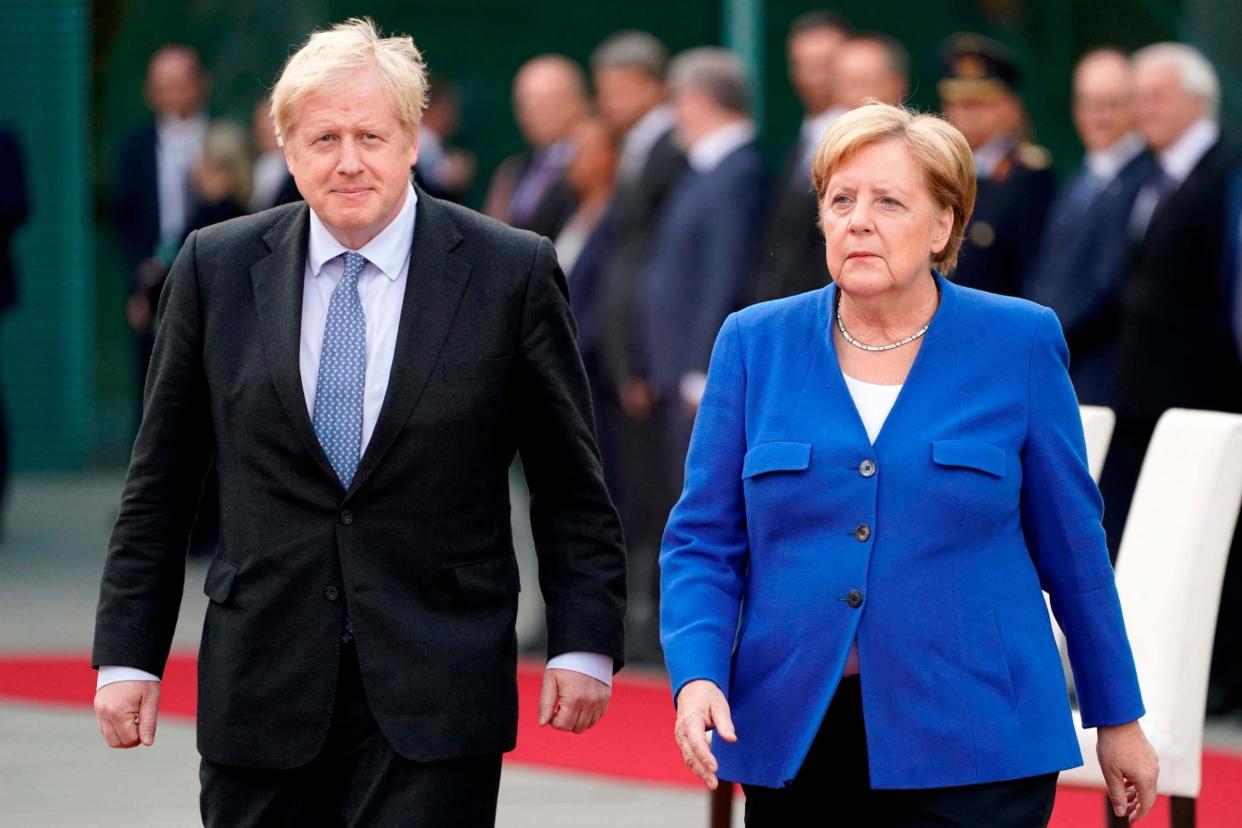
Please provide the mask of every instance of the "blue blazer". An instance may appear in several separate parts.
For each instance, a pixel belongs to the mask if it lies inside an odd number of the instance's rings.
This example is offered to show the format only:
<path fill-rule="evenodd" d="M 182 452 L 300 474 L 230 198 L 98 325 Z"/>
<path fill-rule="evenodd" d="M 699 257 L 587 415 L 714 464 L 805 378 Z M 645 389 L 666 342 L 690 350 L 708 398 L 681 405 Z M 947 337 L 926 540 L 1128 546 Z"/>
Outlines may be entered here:
<path fill-rule="evenodd" d="M 1101 498 L 1088 470 L 1080 415 L 1067 372 L 1067 349 L 1054 313 L 1030 302 L 963 288 L 937 276 L 942 301 L 895 405 L 873 447 L 846 388 L 829 331 L 836 286 L 744 309 L 728 318 L 716 342 L 687 460 L 685 488 L 666 528 L 662 551 L 662 639 L 674 692 L 693 679 L 711 679 L 727 693 L 739 742 L 714 742 L 722 778 L 778 788 L 795 778 L 820 725 L 857 636 L 871 781 L 876 788 L 922 788 L 981 783 L 1045 773 L 1081 764 L 1061 667 L 1040 588 L 1048 591 L 1067 638 L 1085 727 L 1126 723 L 1144 713 L 1101 524 Z"/>

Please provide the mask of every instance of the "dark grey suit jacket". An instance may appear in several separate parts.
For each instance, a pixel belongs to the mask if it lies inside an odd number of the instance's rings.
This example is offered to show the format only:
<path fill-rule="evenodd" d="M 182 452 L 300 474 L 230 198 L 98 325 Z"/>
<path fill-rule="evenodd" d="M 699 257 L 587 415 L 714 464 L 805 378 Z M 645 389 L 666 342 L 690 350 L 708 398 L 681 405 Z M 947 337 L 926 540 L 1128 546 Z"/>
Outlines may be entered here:
<path fill-rule="evenodd" d="M 105 567 L 92 661 L 163 672 L 180 603 L 187 538 L 207 467 L 214 455 L 220 486 L 220 548 L 206 579 L 208 606 L 199 661 L 199 750 L 208 760 L 247 767 L 288 768 L 306 763 L 320 751 L 331 719 L 342 628 L 348 605 L 368 703 L 383 733 L 399 754 L 422 761 L 506 751 L 515 745 L 517 708 L 514 623 L 519 585 L 510 531 L 507 469 L 519 451 L 532 493 L 531 519 L 540 561 L 540 583 L 548 608 L 549 656 L 579 650 L 608 654 L 622 664 L 625 567 L 619 522 L 603 484 L 586 385 L 561 272 L 549 242 L 420 193 L 415 236 L 390 381 L 377 424 L 348 492 L 342 489 L 315 437 L 304 399 L 298 357 L 308 218 L 304 202 L 198 230 L 188 238 L 167 282 L 140 430 Z"/>

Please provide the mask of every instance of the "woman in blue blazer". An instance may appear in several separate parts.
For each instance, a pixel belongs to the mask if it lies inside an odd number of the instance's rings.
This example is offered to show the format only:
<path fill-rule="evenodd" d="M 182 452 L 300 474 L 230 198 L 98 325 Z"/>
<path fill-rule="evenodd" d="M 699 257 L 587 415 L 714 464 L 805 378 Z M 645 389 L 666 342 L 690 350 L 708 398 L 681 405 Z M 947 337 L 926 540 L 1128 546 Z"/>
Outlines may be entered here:
<path fill-rule="evenodd" d="M 1115 812 L 1137 820 L 1155 800 L 1156 757 L 1136 721 L 1144 712 L 1100 523 L 1101 499 L 1088 471 L 1079 412 L 1067 371 L 1067 349 L 1054 313 L 1039 305 L 955 286 L 932 269 L 952 270 L 974 201 L 971 151 L 959 131 L 938 118 L 876 103 L 843 115 L 825 136 L 812 167 L 834 284 L 818 291 L 752 307 L 730 316 L 719 334 L 687 461 L 685 489 L 668 522 L 662 549 L 662 638 L 678 710 L 677 738 L 687 765 L 714 789 L 718 774 L 745 786 L 748 825 L 848 824 L 1033 826 L 1048 823 L 1058 771 L 1081 763 L 1059 658 L 1040 589 L 1046 590 L 1067 637 L 1084 727 L 1099 727 L 1099 748 Z"/>

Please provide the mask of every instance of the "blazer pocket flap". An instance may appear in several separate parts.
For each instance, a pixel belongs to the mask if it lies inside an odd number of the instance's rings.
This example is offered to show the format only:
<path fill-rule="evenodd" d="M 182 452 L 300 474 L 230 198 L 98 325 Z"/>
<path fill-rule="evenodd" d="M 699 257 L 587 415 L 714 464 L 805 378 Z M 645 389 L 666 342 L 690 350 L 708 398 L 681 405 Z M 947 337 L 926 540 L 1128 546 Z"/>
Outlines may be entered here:
<path fill-rule="evenodd" d="M 230 594 L 239 566 L 235 563 L 218 556 L 213 559 L 206 576 L 204 586 L 204 592 L 213 602 L 224 603 Z"/>
<path fill-rule="evenodd" d="M 447 363 L 443 364 L 443 374 L 446 382 L 460 382 L 492 379 L 503 376 L 506 371 L 511 360 L 509 356 L 497 358 L 473 361 Z"/>
<path fill-rule="evenodd" d="M 941 440 L 932 442 L 933 459 L 935 463 L 944 466 L 974 469 L 998 477 L 1003 477 L 1006 469 L 1006 458 L 1004 450 L 992 444 L 980 441 L 960 440 Z"/>
<path fill-rule="evenodd" d="M 768 442 L 757 445 L 749 450 L 745 455 L 742 473 L 742 478 L 747 479 L 764 473 L 780 471 L 801 471 L 809 467 L 812 445 L 808 443 L 792 442 Z"/>
<path fill-rule="evenodd" d="M 515 558 L 511 554 L 500 557 L 465 563 L 453 566 L 453 573 L 459 594 L 468 604 L 483 604 L 498 602 L 516 595 L 520 590 L 520 581 Z"/>

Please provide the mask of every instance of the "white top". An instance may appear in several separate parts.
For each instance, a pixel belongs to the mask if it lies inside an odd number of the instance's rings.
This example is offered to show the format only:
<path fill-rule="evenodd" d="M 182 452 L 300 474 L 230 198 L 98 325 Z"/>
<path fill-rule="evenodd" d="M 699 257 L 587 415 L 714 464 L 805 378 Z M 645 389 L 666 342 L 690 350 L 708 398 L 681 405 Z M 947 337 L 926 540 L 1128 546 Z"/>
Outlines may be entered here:
<path fill-rule="evenodd" d="M 862 381 L 843 374 L 847 388 L 866 430 L 869 440 L 874 444 L 903 386 L 876 384 Z M 844 676 L 858 675 L 860 671 L 856 641 L 851 647 L 843 673 Z"/>
<path fill-rule="evenodd" d="M 835 105 L 817 115 L 804 118 L 800 130 L 800 142 L 802 153 L 800 164 L 809 173 L 812 161 L 826 132 L 839 117 L 847 111 L 844 106 Z"/>
<path fill-rule="evenodd" d="M 366 359 L 361 456 L 370 441 L 384 399 L 393 360 L 415 228 L 417 195 L 411 186 L 399 215 L 382 232 L 357 251 L 368 260 L 357 283 L 365 317 L 366 333 L 365 351 Z M 321 349 L 331 294 L 343 275 L 344 264 L 340 256 L 349 250 L 334 237 L 312 209 L 305 273 L 300 343 L 300 371 L 308 413 L 313 416 Z M 575 670 L 611 686 L 613 660 L 607 655 L 585 652 L 569 652 L 550 659 L 546 668 Z M 159 681 L 158 677 L 133 667 L 100 666 L 97 687 L 124 680 Z"/>
<path fill-rule="evenodd" d="M 742 119 L 715 130 L 697 141 L 687 152 L 688 163 L 696 172 L 703 173 L 711 172 L 728 156 L 742 146 L 754 140 L 757 132 L 754 122 L 748 119 Z"/>
<path fill-rule="evenodd" d="M 1085 165 L 1096 178 L 1105 186 L 1109 183 L 1136 157 L 1144 150 L 1144 142 L 1141 135 L 1134 130 L 1122 136 L 1115 144 L 1104 150 L 1088 152 L 1084 159 Z"/>
<path fill-rule="evenodd" d="M 275 202 L 289 174 L 283 150 L 277 149 L 263 153 L 255 160 L 253 170 L 253 191 L 249 206 L 250 212 L 258 212 L 275 206 Z"/>
<path fill-rule="evenodd" d="M 843 375 L 850 394 L 866 429 L 869 440 L 874 444 L 903 386 L 899 385 L 887 385 L 871 383 L 859 380 L 847 375 Z"/>
<path fill-rule="evenodd" d="M 161 243 L 179 244 L 189 218 L 189 177 L 191 169 L 198 159 L 208 126 L 206 117 L 200 112 L 184 120 L 161 117 L 157 119 L 156 162 L 160 236 Z"/>

